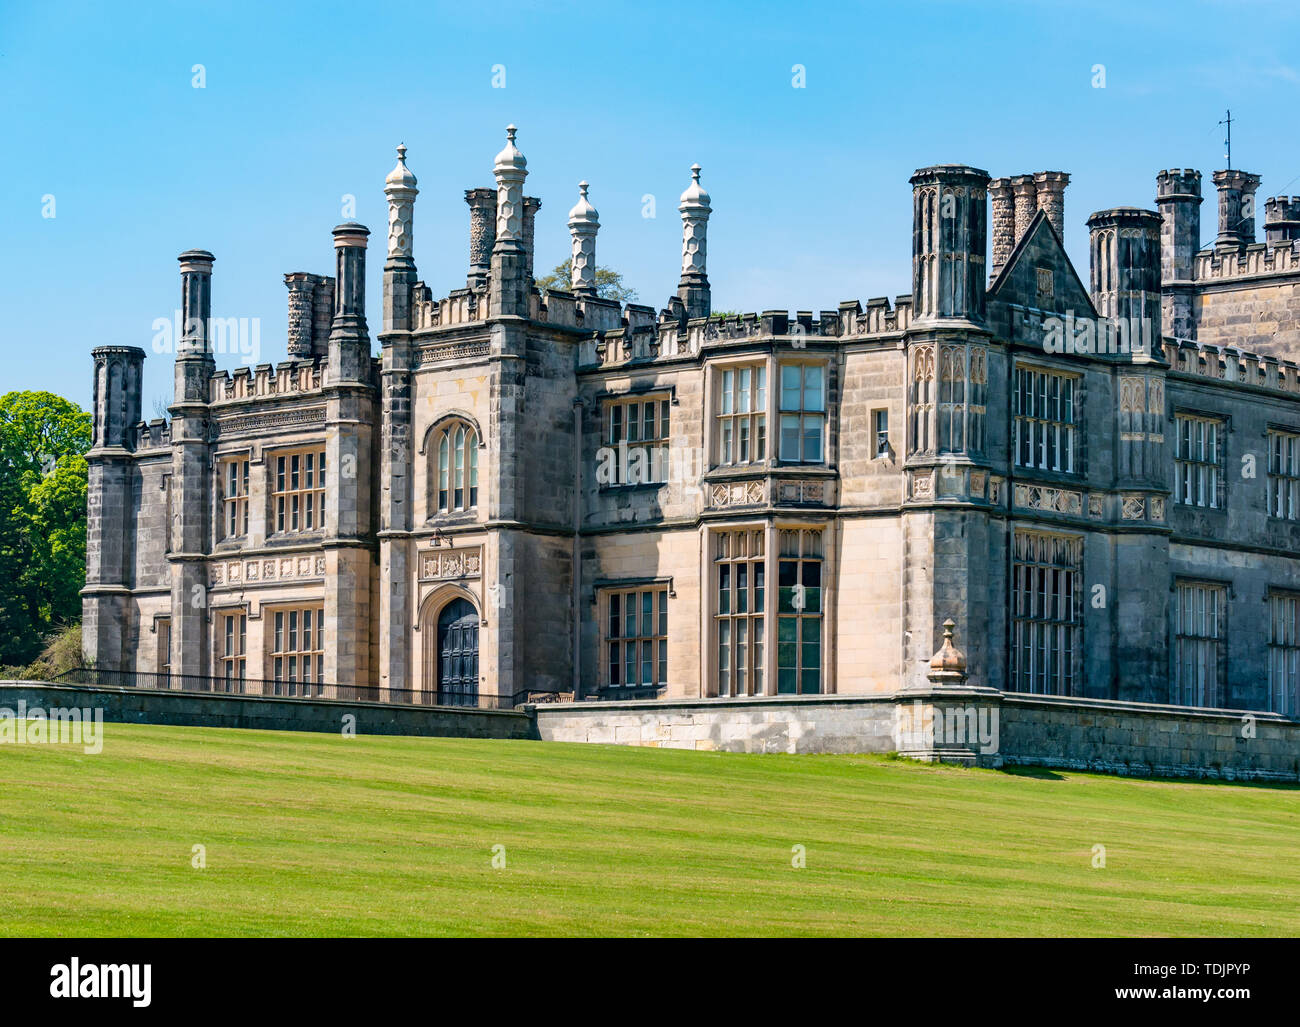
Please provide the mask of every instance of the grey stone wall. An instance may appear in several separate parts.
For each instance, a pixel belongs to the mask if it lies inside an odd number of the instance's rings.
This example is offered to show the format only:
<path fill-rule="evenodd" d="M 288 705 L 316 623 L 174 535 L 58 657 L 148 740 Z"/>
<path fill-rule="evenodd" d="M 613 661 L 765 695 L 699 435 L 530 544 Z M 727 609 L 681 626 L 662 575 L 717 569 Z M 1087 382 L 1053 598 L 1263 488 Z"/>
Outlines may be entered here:
<path fill-rule="evenodd" d="M 356 734 L 408 735 L 505 739 L 526 739 L 534 736 L 531 718 L 519 712 L 462 708 L 397 706 L 381 703 L 348 702 L 202 693 L 163 693 L 121 688 L 86 688 L 0 680 L 0 706 L 16 709 L 19 701 L 26 701 L 28 708 L 102 708 L 106 722 L 341 733 L 346 715 L 354 716 Z"/>
<path fill-rule="evenodd" d="M 951 760 L 991 767 L 1018 765 L 1064 768 L 1130 775 L 1300 781 L 1300 722 L 1265 713 L 1246 715 L 1108 700 L 1075 700 L 972 689 L 939 689 L 893 696 L 775 697 L 756 699 L 596 702 L 530 707 L 542 740 L 761 753 L 884 753 L 908 749 L 916 758 Z M 910 719 L 919 709 L 957 712 L 959 722 L 969 725 L 972 709 L 995 729 L 996 750 L 984 752 L 970 739 L 941 739 L 932 745 L 915 747 L 908 733 L 920 719 Z"/>

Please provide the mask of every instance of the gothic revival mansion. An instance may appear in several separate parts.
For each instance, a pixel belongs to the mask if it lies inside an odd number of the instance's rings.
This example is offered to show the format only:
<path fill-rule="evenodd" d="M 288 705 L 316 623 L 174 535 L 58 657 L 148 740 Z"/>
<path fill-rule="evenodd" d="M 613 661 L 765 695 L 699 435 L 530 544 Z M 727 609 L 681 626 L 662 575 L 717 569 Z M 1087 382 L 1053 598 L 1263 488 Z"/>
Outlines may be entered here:
<path fill-rule="evenodd" d="M 183 315 L 170 420 L 141 421 L 142 348 L 96 348 L 84 634 L 87 662 L 164 686 L 328 697 L 335 686 L 363 687 L 386 699 L 513 706 L 538 693 L 665 698 L 894 693 L 923 683 L 948 618 L 955 622 L 971 685 L 1020 692 L 1297 714 L 1300 651 L 1300 197 L 1266 200 L 1262 242 L 1255 233 L 1255 174 L 1216 171 L 1218 235 L 1202 249 L 1200 172 L 1174 169 L 1156 176 L 1156 210 L 1119 207 L 1091 215 L 1089 273 L 1078 274 L 1064 252 L 1066 173 L 998 178 L 962 164 L 920 168 L 913 177 L 912 294 L 813 310 L 712 318 L 705 245 L 712 202 L 696 166 L 679 206 L 683 226 L 680 281 L 663 310 L 600 299 L 595 281 L 598 218 L 584 183 L 570 216 L 572 291 L 538 292 L 533 277 L 535 199 L 512 127 L 494 165 L 495 187 L 470 189 L 467 280 L 446 294 L 421 280 L 414 257 L 416 178 L 401 155 L 385 184 L 388 214 L 379 323 L 368 320 L 364 286 L 369 230 L 352 222 L 333 229 L 334 274 L 288 273 L 287 360 L 218 371 L 213 353 L 213 254 L 195 249 L 179 256 Z"/>

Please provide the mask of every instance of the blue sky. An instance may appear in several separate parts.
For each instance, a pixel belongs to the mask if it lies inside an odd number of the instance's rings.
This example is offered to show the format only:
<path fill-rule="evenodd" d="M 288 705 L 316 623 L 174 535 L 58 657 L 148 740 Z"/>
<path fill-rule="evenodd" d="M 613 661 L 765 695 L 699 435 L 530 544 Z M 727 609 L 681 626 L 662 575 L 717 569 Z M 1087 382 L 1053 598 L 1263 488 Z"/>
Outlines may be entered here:
<path fill-rule="evenodd" d="M 1048 169 L 1069 171 L 1067 246 L 1086 275 L 1086 215 L 1117 204 L 1152 207 L 1157 170 L 1192 165 L 1207 174 L 1202 237 L 1213 237 L 1214 201 L 1208 173 L 1224 164 L 1220 117 L 1233 108 L 1234 164 L 1264 176 L 1260 196 L 1300 191 L 1300 7 L 1292 1 L 1178 3 L 917 2 L 880 5 L 798 3 L 434 3 L 370 8 L 360 4 L 100 5 L 9 1 L 0 6 L 0 79 L 5 131 L 0 190 L 4 243 L 0 248 L 0 390 L 46 388 L 88 405 L 94 345 L 150 345 L 153 320 L 171 316 L 180 299 L 176 254 L 196 246 L 215 252 L 213 314 L 262 319 L 262 362 L 284 358 L 287 271 L 333 272 L 330 229 L 342 220 L 342 195 L 356 195 L 356 218 L 372 228 L 369 304 L 372 335 L 378 328 L 384 221 L 382 184 L 402 140 L 419 181 L 414 251 L 421 274 L 439 296 L 465 284 L 469 223 L 463 189 L 492 184 L 491 162 L 511 121 L 530 166 L 527 192 L 544 200 L 537 224 L 539 271 L 568 257 L 565 217 L 584 178 L 601 218 L 597 260 L 621 271 L 643 301 L 661 307 L 677 282 L 680 226 L 675 204 L 697 160 L 714 204 L 708 254 L 715 309 L 820 309 L 910 289 L 910 172 L 933 162 L 966 162 L 999 176 Z M 145 418 L 171 393 L 170 361 L 152 353 L 146 362 Z M 642 218 L 643 194 L 657 197 L 657 218 Z M 804 65 L 806 88 L 792 88 L 793 65 Z M 192 88 L 194 64 L 205 66 L 205 89 Z M 493 88 L 493 65 L 505 65 L 505 88 Z M 55 196 L 55 218 L 42 217 L 44 196 Z M 1105 88 L 1093 88 L 1096 64 L 1105 65 Z"/>

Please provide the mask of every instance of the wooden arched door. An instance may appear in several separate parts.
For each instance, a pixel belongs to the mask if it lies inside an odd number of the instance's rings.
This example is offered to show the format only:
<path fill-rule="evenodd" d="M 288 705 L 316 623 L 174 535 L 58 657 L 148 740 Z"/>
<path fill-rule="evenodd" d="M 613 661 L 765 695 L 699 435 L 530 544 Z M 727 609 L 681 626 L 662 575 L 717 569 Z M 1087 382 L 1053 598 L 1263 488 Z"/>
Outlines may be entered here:
<path fill-rule="evenodd" d="M 446 605 L 438 616 L 436 637 L 437 649 L 434 669 L 439 704 L 476 706 L 478 702 L 478 668 L 479 616 L 473 605 L 467 599 L 457 598 Z"/>

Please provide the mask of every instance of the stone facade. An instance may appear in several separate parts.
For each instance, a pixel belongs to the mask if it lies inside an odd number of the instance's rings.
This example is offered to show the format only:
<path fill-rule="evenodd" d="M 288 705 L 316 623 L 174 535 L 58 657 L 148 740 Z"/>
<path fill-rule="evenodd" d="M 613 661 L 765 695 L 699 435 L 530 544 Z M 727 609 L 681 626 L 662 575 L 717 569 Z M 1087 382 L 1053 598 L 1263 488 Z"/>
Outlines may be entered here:
<path fill-rule="evenodd" d="M 680 203 L 683 237 L 679 282 L 663 309 L 603 300 L 593 291 L 599 221 L 585 182 L 569 218 L 575 272 L 571 290 L 537 291 L 531 276 L 535 199 L 524 194 L 528 170 L 512 129 L 494 164 L 495 188 L 471 188 L 467 283 L 441 297 L 419 278 L 415 257 L 417 183 L 402 154 L 385 184 L 389 210 L 378 356 L 373 355 L 363 287 L 368 231 L 352 223 L 334 229 L 335 275 L 288 274 L 290 361 L 217 372 L 208 338 L 214 257 L 201 250 L 180 257 L 187 330 L 176 355 L 176 394 L 169 421 L 140 422 L 140 350 L 97 348 L 85 621 L 86 655 L 102 668 L 247 682 L 244 691 L 272 690 L 271 679 L 375 686 L 396 700 L 417 694 L 510 707 L 535 692 L 708 701 L 815 695 L 888 699 L 929 684 L 928 666 L 950 618 L 965 643 L 970 687 L 1089 700 L 1297 713 L 1300 491 L 1300 367 L 1285 357 L 1296 338 L 1294 204 L 1276 203 L 1267 244 L 1245 236 L 1247 176 L 1226 176 L 1232 225 L 1211 251 L 1199 252 L 1199 174 L 1161 172 L 1158 212 L 1116 207 L 1089 217 L 1091 268 L 1081 277 L 1064 254 L 1066 173 L 990 176 L 964 164 L 921 168 L 913 177 L 912 294 L 807 311 L 712 317 L 706 242 L 712 203 L 696 166 Z"/>

